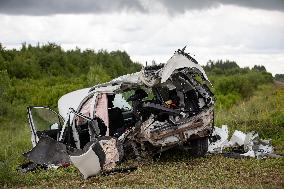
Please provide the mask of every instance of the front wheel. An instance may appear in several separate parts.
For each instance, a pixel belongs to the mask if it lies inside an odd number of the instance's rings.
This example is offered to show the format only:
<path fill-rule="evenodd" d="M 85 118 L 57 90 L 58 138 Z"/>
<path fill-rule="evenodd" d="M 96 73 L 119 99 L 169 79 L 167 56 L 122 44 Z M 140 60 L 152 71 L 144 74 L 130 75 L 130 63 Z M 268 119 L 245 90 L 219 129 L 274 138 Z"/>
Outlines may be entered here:
<path fill-rule="evenodd" d="M 190 154 L 194 157 L 201 157 L 205 156 L 206 152 L 207 154 L 208 148 L 208 137 L 202 137 L 204 138 L 200 138 L 190 141 Z"/>

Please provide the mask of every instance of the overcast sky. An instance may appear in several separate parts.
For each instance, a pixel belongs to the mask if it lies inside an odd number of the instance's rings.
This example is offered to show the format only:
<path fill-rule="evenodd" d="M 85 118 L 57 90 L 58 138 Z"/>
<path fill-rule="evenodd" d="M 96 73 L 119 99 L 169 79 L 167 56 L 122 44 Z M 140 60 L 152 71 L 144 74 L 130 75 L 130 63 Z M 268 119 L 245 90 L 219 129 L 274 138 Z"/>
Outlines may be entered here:
<path fill-rule="evenodd" d="M 187 45 L 187 51 L 194 55 L 198 62 L 204 65 L 209 60 L 225 59 L 234 60 L 241 66 L 264 65 L 272 74 L 280 73 L 284 74 L 284 0 L 201 0 L 197 1 L 185 0 L 78 0 L 0 0 L 0 42 L 7 48 L 19 48 L 23 42 L 35 45 L 39 42 L 41 43 L 54 42 L 60 45 L 65 49 L 73 49 L 77 46 L 82 49 L 91 48 L 96 50 L 105 49 L 110 51 L 119 49 L 127 51 L 133 60 L 143 63 L 147 61 L 166 62 L 172 55 L 174 51 Z"/>

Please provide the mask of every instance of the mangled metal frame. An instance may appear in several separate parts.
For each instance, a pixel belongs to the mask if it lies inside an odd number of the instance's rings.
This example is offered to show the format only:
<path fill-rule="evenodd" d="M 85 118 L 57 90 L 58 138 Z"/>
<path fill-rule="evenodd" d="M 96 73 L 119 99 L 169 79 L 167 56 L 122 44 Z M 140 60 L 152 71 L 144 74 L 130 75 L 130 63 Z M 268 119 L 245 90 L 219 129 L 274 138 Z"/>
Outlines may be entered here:
<path fill-rule="evenodd" d="M 103 145 L 111 145 L 117 151 L 109 161 L 109 166 L 101 166 L 101 168 L 109 169 L 114 168 L 116 162 L 121 160 L 124 154 L 123 148 L 131 147 L 136 157 L 140 157 L 140 151 L 146 149 L 145 145 L 151 144 L 154 153 L 173 146 L 181 145 L 197 138 L 208 137 L 212 133 L 214 117 L 214 96 L 206 84 L 202 84 L 195 79 L 195 74 L 198 74 L 203 80 L 211 85 L 202 67 L 188 54 L 183 50 L 177 50 L 167 63 L 143 68 L 140 72 L 119 77 L 106 83 L 97 85 L 89 89 L 88 93 L 80 102 L 76 110 L 70 107 L 66 118 L 59 135 L 58 142 L 81 150 L 83 147 L 80 143 L 80 138 L 75 123 L 75 117 L 78 116 L 89 121 L 93 122 L 92 126 L 88 126 L 89 132 L 89 140 L 88 149 L 80 152 L 87 153 L 91 145 L 107 139 L 101 139 L 96 112 L 97 110 L 98 96 L 101 94 L 115 94 L 132 89 L 145 88 L 165 87 L 169 90 L 174 90 L 180 101 L 180 107 L 174 109 L 165 107 L 165 102 L 157 103 L 148 102 L 143 104 L 143 108 L 152 113 L 144 120 L 140 119 L 130 128 L 129 128 L 116 139 L 117 143 L 113 145 L 110 141 L 113 140 L 113 136 L 106 141 L 110 142 L 100 143 L 106 157 L 109 153 Z M 198 106 L 198 110 L 187 109 L 185 102 L 185 93 L 191 90 L 199 96 L 195 105 Z M 80 112 L 83 106 L 89 99 L 93 109 L 88 116 Z M 72 130 L 73 144 L 64 138 L 66 132 Z M 163 120 L 158 120 L 155 112 L 165 112 L 167 118 Z M 39 140 L 35 134 L 33 141 L 34 148 Z M 34 125 L 30 115 L 28 108 L 30 125 Z M 72 150 L 66 154 L 71 155 L 76 150 Z M 102 118 L 103 122 L 107 125 L 107 121 Z M 34 133 L 34 126 L 30 129 Z M 99 170 L 95 168 L 95 173 Z M 95 156 L 91 157 L 95 160 Z M 59 106 L 59 113 L 61 111 Z"/>

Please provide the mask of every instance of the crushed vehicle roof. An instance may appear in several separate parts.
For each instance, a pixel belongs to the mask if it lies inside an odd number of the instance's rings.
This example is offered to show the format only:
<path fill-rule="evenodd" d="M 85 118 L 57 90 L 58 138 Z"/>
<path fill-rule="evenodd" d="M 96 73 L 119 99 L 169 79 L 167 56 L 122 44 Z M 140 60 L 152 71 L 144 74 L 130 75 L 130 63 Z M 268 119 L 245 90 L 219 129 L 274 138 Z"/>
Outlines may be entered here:
<path fill-rule="evenodd" d="M 166 83 L 170 76 L 177 70 L 183 68 L 190 68 L 192 72 L 200 75 L 203 80 L 208 82 L 211 86 L 211 83 L 208 78 L 204 70 L 193 57 L 186 53 L 184 53 L 184 49 L 180 50 L 175 52 L 173 56 L 164 64 L 155 65 L 143 67 L 141 71 L 131 74 L 127 74 L 116 78 L 108 82 L 101 84 L 96 85 L 92 87 L 79 90 L 68 93 L 61 97 L 58 102 L 58 107 L 60 115 L 64 117 L 66 116 L 70 107 L 76 110 L 79 106 L 81 101 L 86 97 L 91 94 L 98 92 L 111 93 L 117 91 L 129 89 L 143 86 L 150 87 L 157 85 Z"/>

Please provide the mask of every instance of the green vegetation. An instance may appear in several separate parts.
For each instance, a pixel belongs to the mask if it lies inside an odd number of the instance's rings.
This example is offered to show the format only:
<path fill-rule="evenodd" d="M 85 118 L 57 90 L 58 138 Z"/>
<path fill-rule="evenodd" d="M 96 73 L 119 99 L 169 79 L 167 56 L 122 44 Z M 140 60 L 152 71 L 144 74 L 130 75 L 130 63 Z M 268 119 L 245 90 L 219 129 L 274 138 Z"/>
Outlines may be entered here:
<path fill-rule="evenodd" d="M 276 74 L 274 78 L 275 80 L 280 81 L 284 81 L 284 74 Z"/>
<path fill-rule="evenodd" d="M 204 68 L 208 75 L 214 86 L 213 91 L 216 96 L 217 100 L 217 109 L 226 109 L 230 107 L 234 104 L 243 99 L 247 99 L 252 96 L 259 86 L 264 84 L 271 83 L 273 79 L 271 73 L 266 72 L 266 69 L 262 66 L 255 66 L 251 69 L 247 68 L 241 68 L 233 61 L 224 61 L 220 60 L 215 62 L 209 61 Z"/>
<path fill-rule="evenodd" d="M 58 98 L 71 91 L 104 82 L 123 74 L 136 72 L 142 68 L 140 64 L 132 62 L 126 52 L 117 51 L 109 52 L 101 50 L 97 52 L 90 50 L 83 51 L 79 49 L 64 51 L 60 46 L 53 44 L 33 47 L 24 43 L 20 50 L 7 50 L 0 44 L 0 176 L 0 186 L 18 187 L 35 186 L 42 188 L 49 187 L 70 188 L 77 188 L 83 186 L 91 188 L 106 187 L 161 188 L 159 187 L 184 188 L 230 187 L 253 188 L 283 188 L 284 163 L 283 159 L 269 159 L 265 160 L 247 159 L 238 160 L 225 158 L 220 156 L 210 156 L 198 159 L 193 159 L 187 154 L 183 152 L 170 152 L 166 154 L 158 161 L 149 160 L 146 164 L 138 168 L 138 170 L 128 174 L 117 174 L 105 176 L 99 176 L 86 180 L 82 180 L 77 170 L 73 166 L 63 169 L 44 171 L 39 170 L 35 173 L 22 174 L 16 171 L 17 166 L 27 161 L 20 155 L 31 148 L 30 133 L 26 116 L 26 105 L 47 105 L 56 109 Z M 204 68 L 213 84 L 217 100 L 216 111 L 216 125 L 227 124 L 231 130 L 238 129 L 246 132 L 255 130 L 264 138 L 271 138 L 277 152 L 284 153 L 284 88 L 280 85 L 273 84 L 272 75 L 266 71 L 263 66 L 256 66 L 251 69 L 247 68 L 240 68 L 234 61 L 209 61 Z"/>

